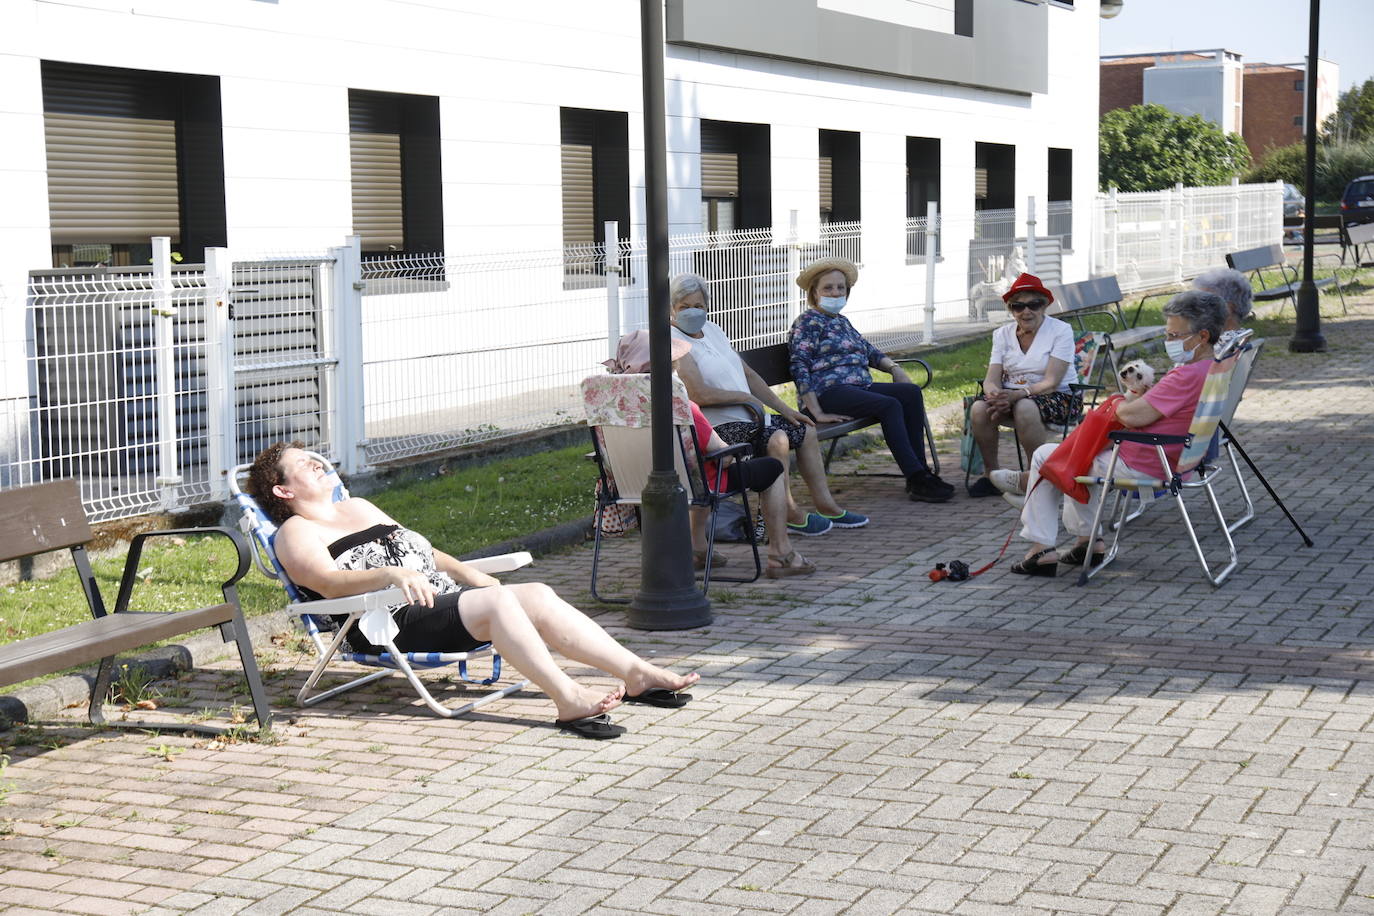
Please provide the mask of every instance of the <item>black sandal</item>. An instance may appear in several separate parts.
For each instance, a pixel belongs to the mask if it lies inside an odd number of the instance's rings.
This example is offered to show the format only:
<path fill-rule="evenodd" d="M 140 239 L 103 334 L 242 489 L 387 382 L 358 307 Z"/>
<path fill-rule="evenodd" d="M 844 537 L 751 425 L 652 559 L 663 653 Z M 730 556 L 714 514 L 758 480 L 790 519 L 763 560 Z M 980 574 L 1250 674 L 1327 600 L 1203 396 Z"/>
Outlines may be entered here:
<path fill-rule="evenodd" d="M 1084 561 L 1088 543 L 1086 542 L 1073 547 L 1060 558 L 1067 566 L 1082 566 Z M 1105 560 L 1105 551 L 1092 551 L 1091 564 L 1094 567 L 1100 566 Z"/>
<path fill-rule="evenodd" d="M 1058 562 L 1044 563 L 1037 562 L 1041 557 L 1056 550 L 1053 546 L 1042 550 L 1028 557 L 1011 566 L 1011 571 L 1016 574 L 1039 577 L 1053 577 L 1057 575 Z"/>

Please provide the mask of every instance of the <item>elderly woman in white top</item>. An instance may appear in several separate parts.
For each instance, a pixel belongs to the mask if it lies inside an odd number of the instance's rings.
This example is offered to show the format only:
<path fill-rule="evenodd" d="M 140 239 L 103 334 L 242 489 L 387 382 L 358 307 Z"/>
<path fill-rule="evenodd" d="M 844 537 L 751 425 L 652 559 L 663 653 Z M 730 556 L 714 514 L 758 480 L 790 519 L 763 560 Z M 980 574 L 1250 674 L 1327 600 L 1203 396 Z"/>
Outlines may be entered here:
<path fill-rule="evenodd" d="M 1193 288 L 1216 295 L 1227 305 L 1228 313 L 1223 332 L 1240 330 L 1244 322 L 1249 319 L 1253 306 L 1253 290 L 1249 279 L 1243 272 L 1230 268 L 1214 268 L 1204 272 L 1193 280 Z"/>
<path fill-rule="evenodd" d="M 979 497 L 1022 493 L 1019 472 L 1001 469 L 998 452 L 999 426 L 1013 426 L 1027 455 L 1033 454 L 1049 437 L 1048 427 L 1061 425 L 1082 408 L 1082 398 L 1069 387 L 1078 381 L 1074 365 L 1075 338 L 1069 324 L 1045 314 L 1054 297 L 1036 276 L 1023 272 L 1003 296 L 1013 320 L 998 327 L 994 333 L 988 370 L 983 383 L 983 392 L 970 409 L 970 425 L 984 462 L 985 474 L 968 487 L 970 496 Z"/>

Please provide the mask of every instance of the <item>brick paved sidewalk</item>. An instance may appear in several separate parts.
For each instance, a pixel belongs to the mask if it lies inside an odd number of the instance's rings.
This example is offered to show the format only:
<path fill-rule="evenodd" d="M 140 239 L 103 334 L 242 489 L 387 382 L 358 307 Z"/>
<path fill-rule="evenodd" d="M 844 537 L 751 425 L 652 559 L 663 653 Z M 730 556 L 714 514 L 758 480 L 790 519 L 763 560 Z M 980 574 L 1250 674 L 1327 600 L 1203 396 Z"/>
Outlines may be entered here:
<path fill-rule="evenodd" d="M 718 589 L 712 627 L 678 634 L 627 631 L 614 610 L 597 617 L 635 650 L 704 674 L 693 704 L 676 711 L 626 707 L 615 714 L 630 732 L 617 742 L 585 742 L 550 730 L 551 706 L 537 694 L 509 699 L 466 721 L 440 721 L 412 704 L 397 684 L 304 712 L 286 706 L 275 744 L 209 745 L 179 736 L 114 735 L 53 726 L 4 736 L 12 762 L 0 781 L 0 905 L 12 913 L 762 913 L 1374 913 L 1374 658 L 1369 594 L 1374 583 L 1374 423 L 1368 414 L 1374 363 L 1374 297 L 1365 296 L 1347 318 L 1327 316 L 1328 355 L 1290 355 L 1278 339 L 1262 356 L 1235 429 L 1319 544 L 1307 550 L 1261 492 L 1258 519 L 1238 535 L 1243 567 L 1220 591 L 1206 585 L 1166 512 L 1146 516 L 1122 559 L 1085 590 L 1068 578 L 1024 581 L 998 568 L 969 584 L 931 584 L 924 574 L 937 560 L 990 560 L 1014 521 L 1001 501 L 962 499 L 942 508 L 905 502 L 880 455 L 847 460 L 837 488 L 845 504 L 874 516 L 871 528 L 802 541 L 821 575 Z M 571 599 L 586 600 L 589 548 L 545 558 L 518 578 L 547 580 Z M 261 649 L 272 695 L 288 703 L 310 667 L 291 639 Z M 166 689 L 189 708 L 227 702 L 237 675 L 229 664 Z M 634 542 L 610 544 L 611 571 L 635 569 Z"/>

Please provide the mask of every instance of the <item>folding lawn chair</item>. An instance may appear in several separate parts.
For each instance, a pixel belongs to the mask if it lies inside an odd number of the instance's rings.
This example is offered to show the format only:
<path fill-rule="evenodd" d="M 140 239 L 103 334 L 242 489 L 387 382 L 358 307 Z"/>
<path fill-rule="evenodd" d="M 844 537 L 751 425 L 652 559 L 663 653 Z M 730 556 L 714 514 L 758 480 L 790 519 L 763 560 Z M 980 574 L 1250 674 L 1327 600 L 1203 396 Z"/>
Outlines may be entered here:
<path fill-rule="evenodd" d="M 289 608 L 300 616 L 304 629 L 317 650 L 318 662 L 297 695 L 298 704 L 309 707 L 400 670 L 422 701 L 437 715 L 450 718 L 460 716 L 486 704 L 521 690 L 528 682 L 523 680 L 489 692 L 475 700 L 452 708 L 437 701 L 415 672 L 457 664 L 459 677 L 466 682 L 483 686 L 495 685 L 501 677 L 502 659 L 489 644 L 464 652 L 401 652 L 390 637 L 379 643 L 387 650 L 376 655 L 352 651 L 345 639 L 347 634 L 367 615 L 387 615 L 390 607 L 406 603 L 404 593 L 397 587 L 341 598 L 308 600 L 280 566 L 274 548 L 277 526 L 250 495 L 242 491 L 239 480 L 247 474 L 252 465 L 239 465 L 230 476 L 230 490 L 241 513 L 239 525 L 255 546 L 251 552 L 254 563 L 263 574 L 279 582 L 291 600 Z M 311 694 L 331 662 L 337 660 L 380 669 L 326 690 Z M 533 562 L 529 553 L 523 552 L 465 561 L 468 565 L 489 574 L 512 571 Z M 348 494 L 334 467 L 319 453 L 306 452 L 322 464 L 334 486 L 334 501 L 345 499 Z M 471 659 L 490 657 L 491 675 L 481 679 L 468 675 L 468 663 Z M 335 615 L 348 615 L 344 622 L 335 624 Z"/>
<path fill-rule="evenodd" d="M 611 506 L 639 506 L 652 464 L 649 374 L 612 374 L 587 377 L 582 383 L 584 406 L 600 475 L 595 517 L 591 593 L 596 600 L 607 603 L 627 603 L 629 599 L 601 596 L 597 588 L 604 517 Z M 752 551 L 754 568 L 752 577 L 714 576 L 722 582 L 754 582 L 761 576 L 762 564 L 746 489 L 723 487 L 727 462 L 747 456 L 750 446 L 743 442 L 715 452 L 705 453 L 696 438 L 685 386 L 675 375 L 673 379 L 672 418 L 678 433 L 678 448 L 674 449 L 674 462 L 680 481 L 693 505 L 708 509 L 707 546 L 703 590 L 708 589 L 713 576 L 716 513 L 721 500 L 738 498 L 743 502 L 747 541 Z M 706 461 L 716 461 L 715 480 L 705 481 L 702 473 Z"/>
<path fill-rule="evenodd" d="M 1238 566 L 1236 547 L 1213 486 L 1220 468 L 1203 460 L 1214 447 L 1213 440 L 1227 405 L 1231 400 L 1241 354 L 1235 350 L 1244 341 L 1244 332 L 1209 368 L 1188 433 L 1182 436 L 1148 433 L 1135 430 L 1117 430 L 1108 434 L 1114 444 L 1108 469 L 1103 476 L 1079 476 L 1076 481 L 1091 486 L 1105 486 L 1110 492 L 1099 501 L 1089 533 L 1090 544 L 1107 531 L 1102 526 L 1104 515 L 1111 519 L 1112 539 L 1101 565 L 1092 567 L 1092 550 L 1086 551 L 1078 585 L 1084 585 L 1117 557 L 1122 533 L 1128 521 L 1139 516 L 1147 506 L 1167 498 L 1176 501 L 1189 538 L 1206 577 L 1215 586 L 1219 586 Z M 1228 552 L 1227 564 L 1214 573 L 1201 546 L 1185 501 L 1185 494 L 1195 490 L 1203 490 Z M 1161 465 L 1160 477 L 1148 477 L 1120 463 L 1120 446 L 1123 441 L 1153 446 Z M 1185 445 L 1174 470 L 1170 469 L 1163 446 L 1175 444 Z M 1112 511 L 1104 513 L 1109 495 L 1114 497 Z"/>

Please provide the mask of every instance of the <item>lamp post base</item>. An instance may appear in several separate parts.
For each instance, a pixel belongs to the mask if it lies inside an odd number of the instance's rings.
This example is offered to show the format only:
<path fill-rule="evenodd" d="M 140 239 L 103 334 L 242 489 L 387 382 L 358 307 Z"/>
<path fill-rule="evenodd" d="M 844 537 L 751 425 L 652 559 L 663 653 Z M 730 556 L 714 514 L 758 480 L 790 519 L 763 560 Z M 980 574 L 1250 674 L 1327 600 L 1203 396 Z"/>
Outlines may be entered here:
<path fill-rule="evenodd" d="M 1295 332 L 1289 343 L 1289 351 L 1294 352 L 1326 352 L 1326 342 L 1321 331 L 1319 304 L 1319 294 L 1314 284 L 1309 279 L 1305 279 L 1298 289 L 1295 308 L 1296 313 Z"/>
<path fill-rule="evenodd" d="M 676 471 L 652 471 L 643 493 L 640 509 L 642 532 L 641 587 L 629 604 L 626 622 L 631 627 L 647 630 L 674 630 L 709 626 L 713 620 L 709 599 L 696 585 L 686 493 L 679 481 Z"/>

